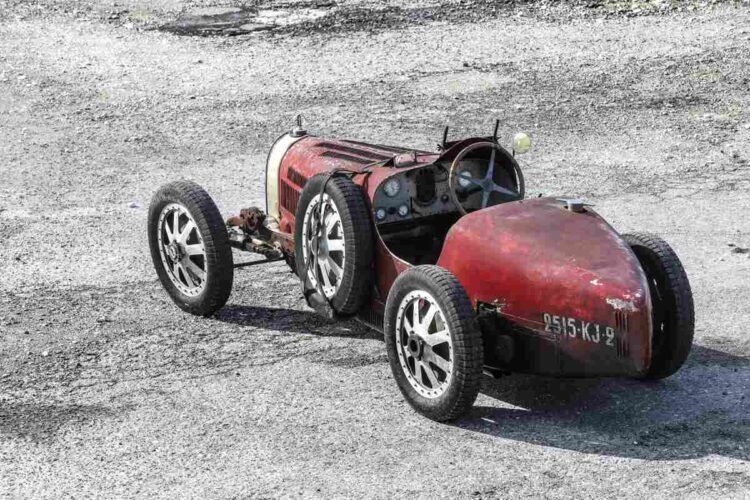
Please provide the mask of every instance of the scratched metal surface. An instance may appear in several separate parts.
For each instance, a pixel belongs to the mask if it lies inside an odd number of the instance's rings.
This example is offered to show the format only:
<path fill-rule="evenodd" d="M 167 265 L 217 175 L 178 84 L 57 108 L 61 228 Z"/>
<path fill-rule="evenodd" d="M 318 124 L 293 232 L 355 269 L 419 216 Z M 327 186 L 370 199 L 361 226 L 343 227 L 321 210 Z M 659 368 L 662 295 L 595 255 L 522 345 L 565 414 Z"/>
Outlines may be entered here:
<path fill-rule="evenodd" d="M 465 216 L 449 232 L 438 264 L 452 271 L 463 284 L 472 300 L 497 305 L 500 314 L 541 336 L 550 338 L 559 350 L 588 366 L 587 373 L 607 375 L 639 373 L 647 369 L 650 356 L 650 305 L 648 287 L 638 261 L 614 230 L 592 210 L 577 213 L 566 210 L 563 203 L 554 198 L 537 198 L 497 206 Z M 621 303 L 627 305 L 632 327 L 629 332 L 616 331 L 615 313 L 622 309 Z M 618 356 L 615 342 L 623 340 L 630 344 L 630 355 L 625 358 Z M 561 336 L 550 322 L 559 323 L 560 318 L 573 319 L 570 332 L 566 323 Z M 575 326 L 576 319 L 588 324 Z"/>

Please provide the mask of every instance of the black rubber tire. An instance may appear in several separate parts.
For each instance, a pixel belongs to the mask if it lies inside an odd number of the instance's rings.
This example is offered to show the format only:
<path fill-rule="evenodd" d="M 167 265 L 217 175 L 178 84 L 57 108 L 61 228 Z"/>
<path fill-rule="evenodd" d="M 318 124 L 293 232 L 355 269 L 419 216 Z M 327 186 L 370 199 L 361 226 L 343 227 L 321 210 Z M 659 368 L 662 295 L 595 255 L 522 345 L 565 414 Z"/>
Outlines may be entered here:
<path fill-rule="evenodd" d="M 231 294 L 233 282 L 233 257 L 225 224 L 217 207 L 206 191 L 193 181 L 181 180 L 164 185 L 153 196 L 149 209 L 147 229 L 152 260 L 161 283 L 175 303 L 184 310 L 197 316 L 209 316 L 223 307 Z M 186 208 L 195 221 L 206 251 L 206 264 L 207 275 L 205 288 L 196 296 L 185 295 L 174 285 L 162 263 L 158 238 L 158 221 L 163 208 L 170 203 L 177 203 Z"/>
<path fill-rule="evenodd" d="M 325 192 L 333 201 L 341 217 L 344 239 L 345 256 L 342 279 L 335 294 L 330 299 L 330 303 L 337 315 L 348 316 L 355 314 L 362 307 L 371 292 L 373 255 L 373 232 L 371 218 L 361 189 L 349 178 L 342 176 L 333 176 L 326 185 Z M 302 244 L 303 219 L 309 204 L 319 196 L 327 175 L 319 174 L 309 179 L 302 191 L 296 212 L 295 223 L 295 260 L 297 268 L 297 275 L 302 279 L 308 279 Z"/>
<path fill-rule="evenodd" d="M 672 375 L 683 365 L 691 350 L 694 334 L 694 306 L 691 288 L 685 271 L 675 252 L 663 239 L 653 234 L 640 232 L 622 235 L 623 239 L 628 243 L 638 259 L 647 277 L 651 296 L 653 329 L 652 334 L 652 357 L 650 366 L 643 378 L 650 379 L 661 379 Z"/>
<path fill-rule="evenodd" d="M 449 421 L 460 417 L 470 410 L 479 392 L 483 366 L 483 350 L 482 337 L 468 297 L 463 287 L 456 277 L 443 268 L 432 265 L 420 265 L 407 270 L 396 279 L 388 295 L 385 312 L 384 332 L 387 354 L 393 375 L 402 394 L 409 404 L 419 413 L 433 420 L 440 421 Z M 453 371 L 450 384 L 444 393 L 433 399 L 422 396 L 412 387 L 403 371 L 398 357 L 396 323 L 398 310 L 402 301 L 406 295 L 415 290 L 424 290 L 434 297 L 444 314 L 450 333 L 453 346 Z"/>

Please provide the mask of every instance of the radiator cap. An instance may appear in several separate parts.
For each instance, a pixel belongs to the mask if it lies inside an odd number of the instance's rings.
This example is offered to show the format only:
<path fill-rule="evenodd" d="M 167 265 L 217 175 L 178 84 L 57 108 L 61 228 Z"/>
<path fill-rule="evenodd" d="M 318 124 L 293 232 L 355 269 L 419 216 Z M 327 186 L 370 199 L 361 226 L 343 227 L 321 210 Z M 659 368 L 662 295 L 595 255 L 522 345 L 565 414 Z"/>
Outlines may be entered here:
<path fill-rule="evenodd" d="M 586 203 L 579 199 L 571 198 L 559 198 L 558 200 L 565 204 L 566 209 L 572 212 L 583 212 L 586 206 L 592 206 Z"/>
<path fill-rule="evenodd" d="M 307 135 L 307 131 L 303 128 L 302 121 L 302 115 L 298 114 L 296 117 L 296 123 L 289 134 L 293 137 L 301 137 Z"/>

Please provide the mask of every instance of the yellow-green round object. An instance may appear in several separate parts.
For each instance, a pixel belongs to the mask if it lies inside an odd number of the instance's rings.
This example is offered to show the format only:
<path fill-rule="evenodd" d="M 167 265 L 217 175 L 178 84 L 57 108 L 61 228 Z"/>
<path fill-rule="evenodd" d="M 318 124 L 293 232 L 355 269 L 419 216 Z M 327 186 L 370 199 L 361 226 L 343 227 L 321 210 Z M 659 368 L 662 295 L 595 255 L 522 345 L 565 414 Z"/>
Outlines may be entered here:
<path fill-rule="evenodd" d="M 531 138 L 526 133 L 520 132 L 514 136 L 513 141 L 513 149 L 515 153 L 520 154 L 528 152 L 531 148 Z"/>

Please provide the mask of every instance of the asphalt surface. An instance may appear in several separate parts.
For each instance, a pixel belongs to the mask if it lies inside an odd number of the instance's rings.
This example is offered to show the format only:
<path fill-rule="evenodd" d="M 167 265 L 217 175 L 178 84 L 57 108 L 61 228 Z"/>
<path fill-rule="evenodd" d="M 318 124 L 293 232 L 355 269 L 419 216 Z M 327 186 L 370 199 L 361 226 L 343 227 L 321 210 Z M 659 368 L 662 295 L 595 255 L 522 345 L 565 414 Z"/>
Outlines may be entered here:
<path fill-rule="evenodd" d="M 534 3 L 529 4 L 393 2 L 375 10 L 375 2 L 245 4 L 240 25 L 230 20 L 208 33 L 194 25 L 235 11 L 196 11 L 212 4 L 177 0 L 98 2 L 0 0 L 0 435 L 0 497 L 364 497 L 495 498 L 750 497 L 750 217 L 750 12 L 747 3 L 710 4 Z M 456 135 L 487 134 L 498 117 L 504 139 L 523 129 L 534 138 L 534 150 L 521 158 L 530 195 L 577 195 L 592 203 L 620 231 L 646 230 L 660 234 L 675 247 L 690 277 L 696 304 L 696 344 L 684 368 L 670 379 L 651 384 L 630 380 L 560 380 L 518 375 L 486 381 L 472 415 L 451 425 L 433 423 L 415 414 L 402 399 L 391 376 L 380 335 L 356 323 L 328 324 L 305 307 L 297 282 L 282 262 L 238 271 L 229 305 L 212 319 L 193 318 L 176 309 L 158 283 L 148 254 L 145 221 L 150 197 L 160 184 L 183 177 L 197 181 L 212 194 L 224 215 L 263 201 L 263 168 L 268 147 L 300 111 L 314 134 L 434 148 L 446 123 Z M 175 35 L 175 23 L 196 28 Z"/>

